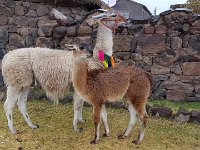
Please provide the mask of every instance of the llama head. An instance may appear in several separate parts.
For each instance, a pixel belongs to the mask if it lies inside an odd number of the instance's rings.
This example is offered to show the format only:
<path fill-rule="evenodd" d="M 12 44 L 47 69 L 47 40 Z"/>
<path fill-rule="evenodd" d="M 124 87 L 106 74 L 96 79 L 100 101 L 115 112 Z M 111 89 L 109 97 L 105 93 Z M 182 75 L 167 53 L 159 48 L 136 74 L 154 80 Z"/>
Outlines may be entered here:
<path fill-rule="evenodd" d="M 70 50 L 73 51 L 73 58 L 76 60 L 83 61 L 87 59 L 88 58 L 92 57 L 92 55 L 91 51 L 89 51 L 83 47 L 75 44 L 71 45 L 69 44 L 64 45 Z"/>
<path fill-rule="evenodd" d="M 95 16 L 92 16 L 92 18 L 96 21 L 94 22 L 101 23 L 109 28 L 113 30 L 117 28 L 119 26 L 125 23 L 126 23 L 127 20 L 122 13 L 118 11 L 110 10 Z"/>

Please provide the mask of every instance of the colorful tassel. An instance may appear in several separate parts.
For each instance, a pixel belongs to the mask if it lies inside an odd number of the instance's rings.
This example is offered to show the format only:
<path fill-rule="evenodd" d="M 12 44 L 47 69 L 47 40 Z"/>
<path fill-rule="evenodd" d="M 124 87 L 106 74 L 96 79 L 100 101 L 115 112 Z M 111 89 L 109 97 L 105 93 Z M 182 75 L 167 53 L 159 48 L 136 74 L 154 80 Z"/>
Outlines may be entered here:
<path fill-rule="evenodd" d="M 98 56 L 99 60 L 101 60 L 102 61 L 104 66 L 106 67 L 104 68 L 109 68 L 113 66 L 114 68 L 115 64 L 115 60 L 113 56 L 110 56 L 106 54 L 102 51 L 100 51 L 102 50 L 98 51 Z"/>

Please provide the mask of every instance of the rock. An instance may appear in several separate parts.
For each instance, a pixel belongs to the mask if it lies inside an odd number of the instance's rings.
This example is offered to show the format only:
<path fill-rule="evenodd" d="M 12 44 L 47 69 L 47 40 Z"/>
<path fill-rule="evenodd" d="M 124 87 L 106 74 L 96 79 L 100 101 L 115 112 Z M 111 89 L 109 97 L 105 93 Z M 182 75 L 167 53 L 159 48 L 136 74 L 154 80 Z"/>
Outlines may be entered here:
<path fill-rule="evenodd" d="M 43 37 L 40 37 L 36 39 L 36 45 L 34 46 L 39 47 L 43 47 L 52 48 L 53 46 L 53 44 L 51 40 L 47 38 Z"/>
<path fill-rule="evenodd" d="M 148 26 L 150 27 L 145 27 L 144 32 L 147 34 L 153 34 L 154 32 L 154 27 L 152 26 Z"/>
<path fill-rule="evenodd" d="M 53 25 L 48 24 L 46 25 L 41 26 L 38 30 L 38 35 L 41 37 L 51 37 L 53 32 L 54 25 Z"/>
<path fill-rule="evenodd" d="M 0 26 L 6 25 L 8 22 L 8 17 L 4 15 L 0 15 L 0 21 L 1 19 L 0 24 Z"/>
<path fill-rule="evenodd" d="M 0 15 L 4 15 L 8 17 L 12 17 L 13 15 L 12 11 L 10 11 L 12 10 L 4 6 L 0 6 Z"/>
<path fill-rule="evenodd" d="M 1 48 L 1 42 L 0 44 L 0 59 L 4 59 L 3 58 L 5 54 L 5 51 L 3 49 L 5 48 Z M 0 78 L 0 87 L 2 82 L 1 81 L 1 75 Z M 3 77 L 2 80 L 3 82 Z M 4 47 L 5 47 L 5 46 L 4 45 Z M 1 74 L 1 73 L 0 72 L 0 74 Z"/>
<path fill-rule="evenodd" d="M 174 49 L 178 49 L 182 47 L 182 39 L 179 37 L 172 37 L 171 40 L 171 48 Z"/>
<path fill-rule="evenodd" d="M 66 31 L 66 27 L 64 26 L 57 26 L 59 27 L 55 27 L 53 30 L 53 37 L 57 39 L 62 39 L 65 35 Z"/>
<path fill-rule="evenodd" d="M 195 93 L 200 94 L 200 84 L 196 84 L 198 85 L 195 85 Z"/>
<path fill-rule="evenodd" d="M 29 22 L 28 21 L 29 18 L 24 16 L 21 16 L 17 17 L 13 17 L 13 23 L 20 27 L 24 26 L 28 26 Z"/>
<path fill-rule="evenodd" d="M 85 35 L 90 35 L 92 31 L 92 28 L 89 26 L 81 25 L 78 30 L 78 35 L 82 35 L 80 36 Z"/>
<path fill-rule="evenodd" d="M 161 34 L 157 34 L 151 35 L 140 34 L 138 38 L 138 48 L 137 46 L 138 50 L 139 50 L 145 55 L 150 54 L 154 54 L 159 53 L 165 51 L 165 47 L 166 45 L 165 40 L 166 36 Z"/>
<path fill-rule="evenodd" d="M 190 114 L 191 114 L 190 117 L 190 121 L 196 123 L 200 123 L 200 112 L 196 111 L 191 111 Z"/>
<path fill-rule="evenodd" d="M 189 43 L 190 36 L 191 35 L 187 34 L 183 37 L 183 40 L 182 47 L 185 48 L 187 47 Z"/>
<path fill-rule="evenodd" d="M 159 81 L 164 81 L 169 79 L 169 76 L 165 75 L 156 75 L 155 74 L 154 79 L 156 82 Z"/>
<path fill-rule="evenodd" d="M 113 40 L 114 47 L 113 45 L 114 52 L 115 51 L 120 52 L 126 52 L 130 51 L 132 42 L 134 41 L 132 41 L 133 37 L 132 36 L 124 35 L 114 35 Z"/>
<path fill-rule="evenodd" d="M 119 109 L 126 109 L 126 107 L 124 103 L 125 102 L 117 101 L 113 103 L 110 103 L 110 107 L 112 108 Z"/>
<path fill-rule="evenodd" d="M 190 27 L 191 26 L 187 23 L 183 25 L 183 28 L 182 28 L 185 33 L 187 33 L 189 31 Z"/>
<path fill-rule="evenodd" d="M 143 61 L 145 61 L 143 62 L 149 65 L 152 65 L 152 57 L 146 56 L 148 57 L 144 57 Z"/>
<path fill-rule="evenodd" d="M 15 33 L 12 33 L 9 38 L 9 46 L 13 46 L 19 48 L 21 48 L 25 46 L 25 44 L 23 38 L 19 35 Z"/>
<path fill-rule="evenodd" d="M 70 103 L 73 101 L 73 96 L 65 96 L 63 99 L 59 100 L 59 103 L 63 104 Z"/>
<path fill-rule="evenodd" d="M 174 118 L 174 120 L 180 123 L 183 123 L 191 121 L 190 120 L 190 115 L 188 114 L 189 115 L 185 115 L 181 113 L 177 114 L 176 114 Z"/>
<path fill-rule="evenodd" d="M 170 118 L 173 112 L 172 109 L 164 106 L 158 105 L 153 105 L 150 110 L 150 111 L 153 117 L 154 116 L 158 116 L 163 117 Z"/>
<path fill-rule="evenodd" d="M 30 28 L 29 30 L 29 34 L 33 36 L 33 37 L 37 37 L 38 35 L 38 28 Z"/>
<path fill-rule="evenodd" d="M 185 92 L 179 91 L 177 91 L 167 90 L 166 94 L 166 98 L 169 100 L 179 101 L 183 101 L 185 98 L 186 97 Z"/>
<path fill-rule="evenodd" d="M 170 81 L 173 82 L 180 81 L 186 83 L 191 83 L 193 81 L 193 77 L 181 75 L 175 76 L 177 75 L 173 76 L 170 76 Z"/>
<path fill-rule="evenodd" d="M 69 26 L 71 27 L 67 27 L 66 30 L 67 36 L 72 37 L 76 36 L 77 35 L 77 31 L 76 26 Z"/>
<path fill-rule="evenodd" d="M 182 68 L 183 74 L 188 75 L 193 75 L 196 76 L 194 75 L 199 76 L 200 74 L 200 70 L 199 65 L 200 67 L 200 62 L 185 62 L 187 63 L 183 63 L 183 67 Z"/>
<path fill-rule="evenodd" d="M 7 42 L 8 40 L 8 31 L 2 28 L 0 28 L 0 41 L 3 42 Z"/>
<path fill-rule="evenodd" d="M 15 14 L 19 16 L 23 16 L 24 14 L 24 7 L 19 4 L 16 4 L 15 9 Z"/>
<path fill-rule="evenodd" d="M 10 25 L 8 31 L 8 32 L 13 33 L 17 33 L 18 29 L 17 26 L 13 25 Z"/>
<path fill-rule="evenodd" d="M 49 11 L 48 6 L 44 5 L 40 5 L 38 9 L 37 8 L 37 12 L 38 16 L 44 16 L 49 14 Z"/>
<path fill-rule="evenodd" d="M 151 69 L 151 73 L 154 74 L 161 74 L 159 75 L 164 74 L 170 73 L 170 69 L 168 68 L 160 67 L 162 66 L 153 65 Z"/>
<path fill-rule="evenodd" d="M 196 57 L 197 56 L 187 55 L 181 55 L 177 57 L 175 61 L 175 63 L 179 63 L 190 62 L 200 62 L 200 58 Z"/>
<path fill-rule="evenodd" d="M 24 27 L 18 28 L 18 32 L 22 38 L 25 38 L 29 33 L 29 29 L 27 27 L 23 26 Z"/>
<path fill-rule="evenodd" d="M 143 61 L 138 61 L 137 63 L 136 61 L 136 66 L 142 68 L 146 65 L 145 64 Z"/>
<path fill-rule="evenodd" d="M 128 52 L 116 52 L 115 55 L 116 57 L 122 60 L 126 60 L 130 59 L 130 54 L 132 53 Z"/>
<path fill-rule="evenodd" d="M 47 17 L 49 16 L 42 16 L 44 17 L 40 17 L 38 20 L 38 24 L 37 22 L 38 27 L 44 26 L 45 25 L 51 23 L 51 20 Z M 58 21 L 54 21 L 54 22 L 56 26 L 56 22 Z"/>
<path fill-rule="evenodd" d="M 132 53 L 131 56 L 132 59 L 136 61 L 140 61 L 144 59 L 143 58 L 141 54 L 136 53 Z"/>
<path fill-rule="evenodd" d="M 166 34 L 167 32 L 167 27 L 162 25 L 163 26 L 160 25 L 155 27 L 155 32 L 158 34 Z"/>
<path fill-rule="evenodd" d="M 174 58 L 165 54 L 161 54 L 156 56 L 153 58 L 154 63 L 159 64 L 157 65 L 168 67 L 172 65 L 173 65 L 174 60 L 172 59 Z"/>
<path fill-rule="evenodd" d="M 29 18 L 29 22 L 28 20 L 29 24 L 29 27 L 33 28 L 37 27 L 37 25 L 38 19 L 36 18 Z"/>
<path fill-rule="evenodd" d="M 194 90 L 194 86 L 190 83 L 190 84 L 180 82 L 180 81 L 175 82 L 167 81 L 164 83 L 163 82 L 162 88 L 164 88 L 168 90 L 181 91 L 182 91 L 186 92 L 186 90 L 188 94 L 189 93 L 193 91 Z"/>
<path fill-rule="evenodd" d="M 182 72 L 180 65 L 175 65 L 175 66 L 171 68 L 171 72 L 179 75 L 183 73 Z"/>
<path fill-rule="evenodd" d="M 195 34 L 200 34 L 200 27 L 190 27 L 190 33 Z"/>
<path fill-rule="evenodd" d="M 26 35 L 25 42 L 27 46 L 30 46 L 34 44 L 34 37 L 32 35 L 28 35 L 27 37 Z"/>
<path fill-rule="evenodd" d="M 26 15 L 27 17 L 38 17 L 38 16 L 35 10 L 29 10 L 27 14 Z M 37 18 L 35 18 L 35 19 L 36 19 Z"/>
<path fill-rule="evenodd" d="M 199 82 L 200 84 L 200 77 L 199 76 L 195 76 L 197 77 L 194 77 L 193 82 L 198 84 Z"/>
<path fill-rule="evenodd" d="M 197 36 L 191 36 L 189 43 L 189 47 L 190 45 L 192 47 L 194 51 L 200 51 L 200 41 L 199 41 Z"/>
<path fill-rule="evenodd" d="M 181 35 L 181 32 L 172 30 L 168 30 L 167 33 L 167 34 L 169 37 L 173 37 Z"/>

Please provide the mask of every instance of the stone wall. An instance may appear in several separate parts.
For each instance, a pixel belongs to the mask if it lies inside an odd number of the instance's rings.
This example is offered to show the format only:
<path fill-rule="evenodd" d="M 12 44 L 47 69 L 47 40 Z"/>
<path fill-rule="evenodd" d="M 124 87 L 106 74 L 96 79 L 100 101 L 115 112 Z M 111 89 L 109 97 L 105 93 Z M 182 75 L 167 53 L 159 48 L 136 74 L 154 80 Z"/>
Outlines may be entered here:
<path fill-rule="evenodd" d="M 154 84 L 153 89 L 152 98 L 161 99 L 169 99 L 179 101 L 200 101 L 200 16 L 193 14 L 187 10 L 183 10 L 181 11 L 168 11 L 161 13 L 159 17 L 147 24 L 143 25 L 139 25 L 131 24 L 127 29 L 123 31 L 125 35 L 116 35 L 114 40 L 115 45 L 114 48 L 116 56 L 130 63 L 134 63 L 138 66 L 152 73 L 154 77 Z M 142 34 L 137 32 L 142 30 Z"/>
<path fill-rule="evenodd" d="M 114 37 L 114 48 L 116 57 L 117 57 L 130 63 L 134 63 L 138 66 L 152 73 L 154 77 L 154 83 L 152 93 L 152 98 L 161 99 L 166 99 L 164 98 L 180 101 L 200 101 L 200 20 L 198 16 L 186 11 L 174 12 L 168 11 L 163 13 L 162 13 L 160 17 L 148 24 L 144 24 L 140 25 L 136 24 L 129 24 L 129 26 L 117 32 Z M 89 26 L 88 19 L 78 25 L 70 26 L 54 19 L 49 15 L 53 8 L 55 8 L 67 16 L 67 21 L 72 22 L 75 20 L 79 20 L 88 11 L 83 7 L 64 7 L 56 6 L 40 3 L 35 3 L 23 1 L 1 0 L 0 5 L 0 56 L 2 60 L 4 54 L 13 49 L 24 47 L 43 47 L 65 49 L 64 43 L 75 43 L 86 42 L 93 46 L 95 37 L 95 29 Z M 3 86 L 2 78 L 0 75 L 0 86 Z M 0 98 L 4 93 L 5 92 L 0 92 Z M 6 89 L 4 87 L 2 91 Z"/>

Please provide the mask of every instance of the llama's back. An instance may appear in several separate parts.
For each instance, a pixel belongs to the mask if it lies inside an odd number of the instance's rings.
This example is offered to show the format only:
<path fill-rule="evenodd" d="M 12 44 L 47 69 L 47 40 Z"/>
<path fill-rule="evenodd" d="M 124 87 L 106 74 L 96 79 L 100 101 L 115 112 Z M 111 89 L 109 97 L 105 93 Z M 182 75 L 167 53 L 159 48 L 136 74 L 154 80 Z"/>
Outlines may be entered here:
<path fill-rule="evenodd" d="M 130 72 L 129 68 L 122 66 L 118 66 L 113 68 L 107 69 L 101 69 L 90 71 L 89 72 L 88 85 L 89 85 L 87 89 L 88 89 L 88 93 L 92 95 L 92 97 L 96 97 L 98 99 L 112 101 L 119 99 L 125 95 L 127 90 L 129 86 L 130 78 Z"/>
<path fill-rule="evenodd" d="M 33 81 L 33 75 L 31 67 L 29 54 L 29 50 L 28 50 L 24 48 L 22 49 L 18 49 L 11 51 L 5 55 L 2 61 L 2 73 L 4 80 L 5 84 L 9 86 L 14 86 L 17 88 L 26 87 L 31 85 Z"/>

